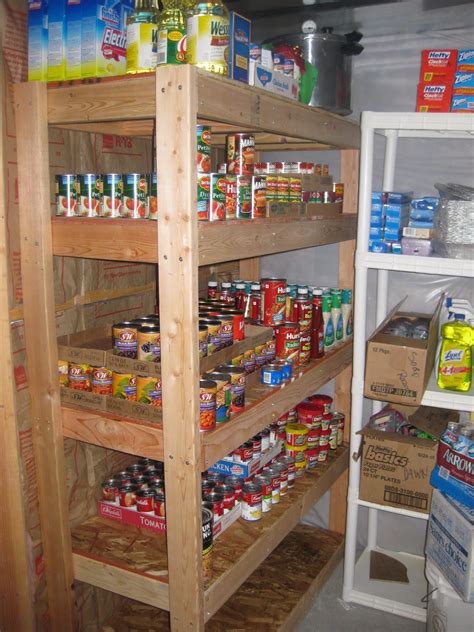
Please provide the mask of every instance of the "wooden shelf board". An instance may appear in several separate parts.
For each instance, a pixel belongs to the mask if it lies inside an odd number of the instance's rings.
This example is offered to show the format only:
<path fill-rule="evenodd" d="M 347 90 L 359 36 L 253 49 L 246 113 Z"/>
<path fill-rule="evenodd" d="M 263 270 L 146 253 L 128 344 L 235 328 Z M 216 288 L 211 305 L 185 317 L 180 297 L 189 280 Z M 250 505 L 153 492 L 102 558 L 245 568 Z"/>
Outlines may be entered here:
<path fill-rule="evenodd" d="M 206 265 L 287 251 L 350 240 L 355 238 L 357 217 L 352 215 L 337 214 L 326 217 L 285 217 L 217 222 L 198 222 L 199 248 L 199 265 Z M 150 220 L 71 218 L 52 218 L 53 254 L 59 256 L 150 263 L 158 263 L 157 232 L 157 223 Z"/>
<path fill-rule="evenodd" d="M 75 575 L 76 579 L 163 609 L 167 609 L 167 575 L 166 538 L 162 535 L 95 516 L 72 529 L 72 538 Z M 348 467 L 348 447 L 339 448 L 336 455 L 297 482 L 294 489 L 259 522 L 253 523 L 238 520 L 216 541 L 213 553 L 213 577 L 205 592 L 206 617 L 210 618 L 298 523 L 300 519 L 324 494 Z"/>
<path fill-rule="evenodd" d="M 314 599 L 341 559 L 343 552 L 343 539 L 341 535 L 324 529 L 318 529 L 306 526 L 298 526 L 293 530 L 206 625 L 205 632 L 222 632 L 237 629 L 241 632 L 290 632 L 302 618 L 311 605 Z M 169 632 L 169 619 L 168 614 L 132 600 L 124 600 L 119 609 L 102 629 L 102 632 Z"/>
<path fill-rule="evenodd" d="M 300 371 L 300 377 L 278 389 L 261 385 L 255 378 L 251 379 L 252 384 L 246 393 L 246 409 L 233 417 L 231 421 L 211 432 L 203 434 L 202 438 L 203 448 L 204 466 L 209 467 L 217 461 L 230 453 L 249 438 L 277 419 L 283 414 L 337 375 L 351 364 L 352 356 L 352 342 L 347 342 L 328 354 L 322 359 L 313 361 Z"/>
<path fill-rule="evenodd" d="M 317 108 L 312 108 L 274 94 L 192 68 L 186 67 L 175 72 L 190 72 L 194 74 L 197 86 L 198 118 L 205 123 L 224 124 L 224 129 L 235 129 L 269 133 L 338 148 L 358 148 L 360 144 L 360 127 L 352 121 Z M 151 128 L 144 125 L 144 121 L 155 118 L 155 73 L 137 77 L 123 77 L 112 80 L 55 87 L 48 89 L 48 120 L 51 126 L 69 126 L 81 123 L 83 130 L 98 131 L 97 123 L 124 121 L 141 121 L 132 130 L 141 135 Z M 156 78 L 158 85 L 166 74 L 157 69 Z"/>

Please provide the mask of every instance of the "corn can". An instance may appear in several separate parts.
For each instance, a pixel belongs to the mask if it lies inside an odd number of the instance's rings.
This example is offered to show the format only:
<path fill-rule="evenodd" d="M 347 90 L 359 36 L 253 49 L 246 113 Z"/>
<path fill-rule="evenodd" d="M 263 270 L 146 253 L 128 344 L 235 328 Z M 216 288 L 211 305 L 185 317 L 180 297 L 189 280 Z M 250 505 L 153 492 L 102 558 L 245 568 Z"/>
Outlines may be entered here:
<path fill-rule="evenodd" d="M 125 373 L 113 372 L 112 377 L 112 396 L 120 399 L 132 401 L 136 401 L 137 394 L 136 376 L 130 373 Z"/>

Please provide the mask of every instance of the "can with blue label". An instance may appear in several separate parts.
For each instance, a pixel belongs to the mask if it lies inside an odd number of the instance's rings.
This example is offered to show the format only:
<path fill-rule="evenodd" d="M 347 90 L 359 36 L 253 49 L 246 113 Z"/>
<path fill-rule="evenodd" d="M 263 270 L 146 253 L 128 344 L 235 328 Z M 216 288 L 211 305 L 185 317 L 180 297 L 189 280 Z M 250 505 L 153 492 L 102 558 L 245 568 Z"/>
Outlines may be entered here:
<path fill-rule="evenodd" d="M 279 386 L 283 383 L 283 371 L 282 367 L 276 364 L 271 364 L 262 368 L 261 373 L 261 382 L 266 385 L 274 387 Z"/>

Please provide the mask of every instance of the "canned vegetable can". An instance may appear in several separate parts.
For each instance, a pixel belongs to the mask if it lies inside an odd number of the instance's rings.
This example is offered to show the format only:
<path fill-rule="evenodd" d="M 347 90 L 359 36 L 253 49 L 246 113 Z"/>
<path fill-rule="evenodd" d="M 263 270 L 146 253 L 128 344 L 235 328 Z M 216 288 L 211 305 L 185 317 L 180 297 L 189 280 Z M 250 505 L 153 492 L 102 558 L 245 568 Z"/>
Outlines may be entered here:
<path fill-rule="evenodd" d="M 200 430 L 203 432 L 209 431 L 214 429 L 216 425 L 216 401 L 217 385 L 215 381 L 209 380 L 200 380 Z"/>
<path fill-rule="evenodd" d="M 55 175 L 56 208 L 56 216 L 71 217 L 79 214 L 78 201 L 77 184 L 76 175 L 72 174 Z"/>

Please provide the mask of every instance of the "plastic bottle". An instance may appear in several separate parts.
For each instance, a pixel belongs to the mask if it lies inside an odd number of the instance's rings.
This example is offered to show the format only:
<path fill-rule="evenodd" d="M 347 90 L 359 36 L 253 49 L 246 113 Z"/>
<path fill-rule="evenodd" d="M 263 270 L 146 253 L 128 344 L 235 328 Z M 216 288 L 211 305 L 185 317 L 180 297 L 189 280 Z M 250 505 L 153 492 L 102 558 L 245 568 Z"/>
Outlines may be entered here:
<path fill-rule="evenodd" d="M 334 331 L 334 336 L 335 344 L 339 344 L 343 339 L 343 320 L 341 306 L 341 292 L 331 292 L 332 305 L 331 308 L 331 317 L 333 325 Z"/>
<path fill-rule="evenodd" d="M 325 351 L 328 350 L 334 346 L 335 337 L 334 336 L 334 329 L 333 322 L 331 316 L 331 296 L 323 294 L 322 301 L 322 311 L 324 327 L 324 347 Z"/>
<path fill-rule="evenodd" d="M 314 359 L 320 358 L 324 356 L 324 323 L 322 309 L 322 290 L 317 289 L 313 288 L 312 311 L 311 336 L 311 358 Z"/>
<path fill-rule="evenodd" d="M 185 63 L 186 44 L 186 22 L 184 13 L 179 0 L 168 0 L 165 4 L 165 8 L 162 14 L 158 25 L 157 46 L 157 65 L 176 64 L 181 64 Z"/>
<path fill-rule="evenodd" d="M 353 322 L 352 299 L 352 290 L 346 289 L 342 289 L 342 304 L 341 308 L 343 321 L 343 340 L 346 340 L 352 337 L 353 331 Z"/>
<path fill-rule="evenodd" d="M 222 301 L 224 301 L 228 303 L 232 302 L 233 298 L 232 293 L 232 286 L 231 282 L 222 282 L 221 286 L 220 299 Z"/>
<path fill-rule="evenodd" d="M 443 389 L 464 392 L 470 391 L 472 380 L 472 354 L 471 347 L 474 341 L 474 331 L 470 324 L 465 322 L 463 315 L 456 314 L 454 322 L 450 321 L 442 326 L 442 341 L 438 367 L 438 386 Z"/>
<path fill-rule="evenodd" d="M 218 285 L 217 281 L 211 281 L 208 281 L 207 296 L 208 299 L 218 299 Z"/>
<path fill-rule="evenodd" d="M 467 320 L 474 320 L 474 309 L 469 300 L 461 298 L 456 298 L 448 297 L 446 300 L 446 306 L 448 310 L 449 314 L 449 320 L 453 320 L 456 314 L 463 314 Z"/>
<path fill-rule="evenodd" d="M 135 0 L 134 9 L 127 20 L 126 74 L 136 74 L 155 70 L 157 63 L 157 46 L 158 24 L 160 17 L 160 10 L 158 0 Z"/>
<path fill-rule="evenodd" d="M 229 38 L 230 23 L 228 11 L 220 0 L 213 0 L 206 2 L 195 2 L 187 22 L 187 28 L 188 36 L 187 41 L 186 62 L 210 72 L 227 76 L 228 72 Z"/>

